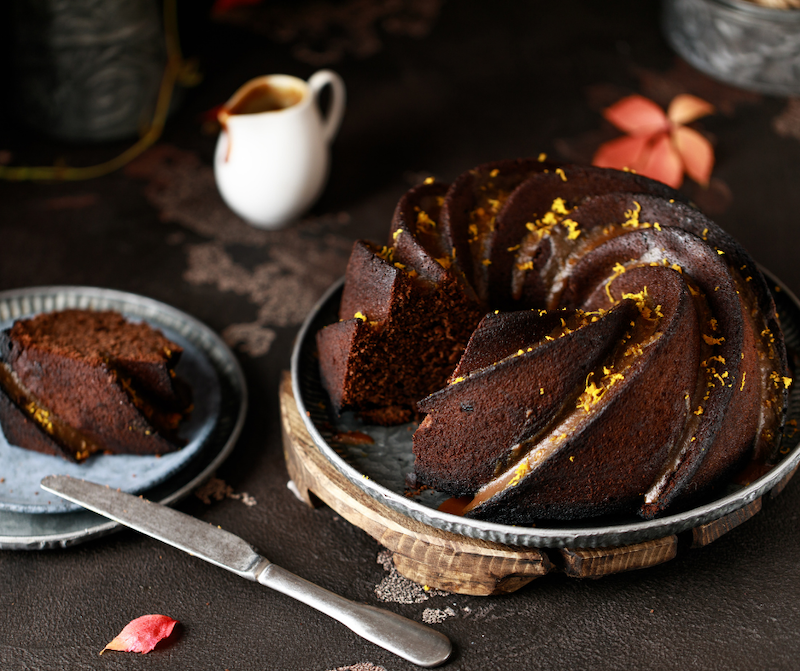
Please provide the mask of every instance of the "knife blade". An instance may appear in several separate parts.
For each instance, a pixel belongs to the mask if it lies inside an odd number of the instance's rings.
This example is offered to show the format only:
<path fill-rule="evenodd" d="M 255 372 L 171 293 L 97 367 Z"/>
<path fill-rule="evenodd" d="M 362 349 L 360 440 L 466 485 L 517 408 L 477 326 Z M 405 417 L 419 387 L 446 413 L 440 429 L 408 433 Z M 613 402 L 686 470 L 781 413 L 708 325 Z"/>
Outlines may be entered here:
<path fill-rule="evenodd" d="M 105 517 L 247 579 L 255 581 L 300 601 L 339 621 L 360 636 L 419 666 L 432 667 L 445 663 L 452 651 L 452 645 L 445 635 L 419 623 L 394 613 L 365 604 L 353 602 L 279 567 L 261 555 L 243 539 L 231 533 L 172 508 L 98 484 L 64 475 L 46 476 L 41 482 L 42 488 Z"/>

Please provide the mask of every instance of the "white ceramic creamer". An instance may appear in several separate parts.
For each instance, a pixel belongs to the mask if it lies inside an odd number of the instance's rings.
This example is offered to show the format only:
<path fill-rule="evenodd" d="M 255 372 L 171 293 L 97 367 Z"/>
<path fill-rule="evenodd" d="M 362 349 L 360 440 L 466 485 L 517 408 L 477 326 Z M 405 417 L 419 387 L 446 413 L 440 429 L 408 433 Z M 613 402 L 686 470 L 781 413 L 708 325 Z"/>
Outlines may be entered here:
<path fill-rule="evenodd" d="M 345 109 L 345 88 L 342 79 L 333 71 L 323 70 L 315 73 L 307 82 L 289 75 L 272 75 L 255 78 L 242 86 L 223 107 L 218 115 L 222 128 L 216 147 L 214 164 L 215 176 L 220 194 L 231 209 L 253 225 L 263 228 L 277 228 L 296 218 L 312 205 L 324 189 L 329 167 L 329 146 L 337 132 Z M 326 117 L 322 118 L 317 101 L 320 91 L 327 85 L 331 86 L 331 96 Z"/>

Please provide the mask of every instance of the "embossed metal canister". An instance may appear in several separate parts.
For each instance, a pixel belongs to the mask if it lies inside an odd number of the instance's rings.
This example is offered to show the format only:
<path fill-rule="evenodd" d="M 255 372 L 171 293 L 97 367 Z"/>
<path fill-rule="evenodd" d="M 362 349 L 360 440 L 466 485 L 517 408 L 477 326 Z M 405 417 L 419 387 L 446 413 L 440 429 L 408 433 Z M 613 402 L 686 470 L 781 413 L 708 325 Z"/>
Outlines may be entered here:
<path fill-rule="evenodd" d="M 156 0 L 14 0 L 14 53 L 15 85 L 14 106 L 21 121 L 34 128 L 60 139 L 72 141 L 93 141 L 116 140 L 134 136 L 152 115 L 166 61 L 166 52 L 159 8 Z"/>
<path fill-rule="evenodd" d="M 672 47 L 693 66 L 717 79 L 746 89 L 769 94 L 792 96 L 800 95 L 800 9 L 778 9 L 760 6 L 745 0 L 663 0 L 663 30 Z"/>

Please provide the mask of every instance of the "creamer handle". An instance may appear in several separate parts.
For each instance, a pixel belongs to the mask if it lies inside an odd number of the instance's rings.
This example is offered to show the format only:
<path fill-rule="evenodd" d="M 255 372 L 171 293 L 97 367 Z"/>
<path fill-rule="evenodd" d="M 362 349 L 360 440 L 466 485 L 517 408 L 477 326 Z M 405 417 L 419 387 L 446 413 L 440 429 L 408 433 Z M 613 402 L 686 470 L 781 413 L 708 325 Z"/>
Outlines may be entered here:
<path fill-rule="evenodd" d="M 342 78 L 336 73 L 330 70 L 320 70 L 310 77 L 308 83 L 317 101 L 320 91 L 327 85 L 331 86 L 331 96 L 330 105 L 322 126 L 323 136 L 326 142 L 331 142 L 337 133 L 344 114 L 346 98 L 346 90 Z"/>

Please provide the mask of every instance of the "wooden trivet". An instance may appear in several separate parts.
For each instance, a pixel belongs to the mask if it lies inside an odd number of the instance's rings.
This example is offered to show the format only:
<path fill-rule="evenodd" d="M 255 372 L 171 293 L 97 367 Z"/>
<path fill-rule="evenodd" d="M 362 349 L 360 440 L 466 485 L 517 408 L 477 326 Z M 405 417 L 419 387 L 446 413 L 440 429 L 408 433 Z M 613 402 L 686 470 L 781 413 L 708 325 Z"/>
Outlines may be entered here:
<path fill-rule="evenodd" d="M 280 388 L 280 397 L 284 453 L 289 474 L 302 500 L 314 508 L 323 502 L 352 524 L 360 528 L 392 552 L 394 564 L 402 575 L 424 586 L 467 595 L 494 595 L 514 592 L 534 579 L 554 570 L 572 577 L 595 578 L 626 571 L 654 566 L 675 558 L 679 539 L 675 535 L 622 547 L 578 549 L 543 549 L 517 547 L 471 538 L 426 525 L 396 511 L 368 495 L 343 476 L 317 448 L 306 428 L 295 403 L 289 372 L 283 372 Z M 761 498 L 724 517 L 691 530 L 691 547 L 701 547 L 710 543 L 756 514 L 761 508 Z M 771 495 L 779 493 L 794 473 L 794 470 L 773 488 Z"/>

